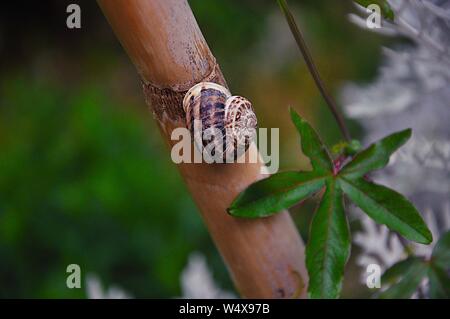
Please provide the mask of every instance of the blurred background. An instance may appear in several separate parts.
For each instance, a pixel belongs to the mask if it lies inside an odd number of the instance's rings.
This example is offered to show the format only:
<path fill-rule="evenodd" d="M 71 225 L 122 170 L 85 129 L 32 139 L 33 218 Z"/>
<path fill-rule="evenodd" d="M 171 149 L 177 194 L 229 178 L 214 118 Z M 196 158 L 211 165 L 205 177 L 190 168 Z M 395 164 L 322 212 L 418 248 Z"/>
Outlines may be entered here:
<path fill-rule="evenodd" d="M 90 0 L 65 1 L 48 0 L 37 2 L 10 1 L 3 4 L 0 13 L 0 297 L 79 298 L 104 296 L 157 297 L 196 296 L 196 283 L 206 285 L 215 293 L 236 294 L 224 265 L 174 165 L 144 101 L 138 76 L 95 2 Z M 292 106 L 318 129 L 328 146 L 339 142 L 340 134 L 309 74 L 275 1 L 241 0 L 189 0 L 193 12 L 234 93 L 248 97 L 256 108 L 261 127 L 280 127 L 281 170 L 306 168 L 308 164 L 300 154 L 298 138 L 289 120 L 287 109 Z M 406 40 L 385 38 L 361 29 L 349 22 L 347 14 L 356 10 L 351 1 L 315 0 L 290 0 L 290 4 L 304 33 L 323 77 L 335 97 L 346 83 L 370 83 L 376 76 L 381 60 L 381 47 Z M 343 297 L 366 297 L 369 290 L 359 282 L 359 271 L 354 261 L 356 246 L 346 273 Z M 305 241 L 314 201 L 290 210 Z M 66 266 L 73 263 L 79 264 L 82 271 L 82 289 L 66 288 Z M 69 30 L 66 26 L 66 8 L 69 3 L 80 4 L 82 28 Z M 361 137 L 364 131 L 359 121 L 349 119 L 354 137 Z"/>

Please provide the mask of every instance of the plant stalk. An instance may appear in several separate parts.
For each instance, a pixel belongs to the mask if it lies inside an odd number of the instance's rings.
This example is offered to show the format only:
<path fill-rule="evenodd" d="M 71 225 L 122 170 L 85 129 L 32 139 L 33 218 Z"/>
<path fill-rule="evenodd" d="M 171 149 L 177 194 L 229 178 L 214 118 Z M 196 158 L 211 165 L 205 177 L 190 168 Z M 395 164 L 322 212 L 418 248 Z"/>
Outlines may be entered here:
<path fill-rule="evenodd" d="M 332 96 L 328 91 L 324 83 L 314 62 L 311 54 L 306 43 L 302 34 L 296 23 L 294 18 L 285 0 L 277 0 L 278 3 L 286 19 L 291 31 L 300 50 L 305 61 L 309 71 L 314 79 L 315 83 L 328 106 L 336 121 L 344 137 L 348 142 L 351 141 L 351 136 L 344 119 L 338 108 L 336 103 Z"/>

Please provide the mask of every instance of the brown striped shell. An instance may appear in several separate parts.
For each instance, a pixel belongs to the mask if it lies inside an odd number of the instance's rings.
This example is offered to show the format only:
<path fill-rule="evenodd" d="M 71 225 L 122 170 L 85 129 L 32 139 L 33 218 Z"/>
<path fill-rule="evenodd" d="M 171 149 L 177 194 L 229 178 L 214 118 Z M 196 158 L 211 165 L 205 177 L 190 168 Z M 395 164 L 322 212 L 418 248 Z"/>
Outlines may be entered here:
<path fill-rule="evenodd" d="M 201 82 L 191 88 L 186 94 L 183 101 L 183 106 L 186 116 L 186 124 L 192 135 L 197 148 L 202 152 L 202 147 L 207 148 L 209 153 L 215 157 L 221 157 L 224 162 L 227 159 L 235 160 L 246 152 L 256 134 L 257 123 L 257 119 L 250 101 L 243 97 L 237 96 L 232 96 L 228 89 L 220 85 L 209 82 Z"/>

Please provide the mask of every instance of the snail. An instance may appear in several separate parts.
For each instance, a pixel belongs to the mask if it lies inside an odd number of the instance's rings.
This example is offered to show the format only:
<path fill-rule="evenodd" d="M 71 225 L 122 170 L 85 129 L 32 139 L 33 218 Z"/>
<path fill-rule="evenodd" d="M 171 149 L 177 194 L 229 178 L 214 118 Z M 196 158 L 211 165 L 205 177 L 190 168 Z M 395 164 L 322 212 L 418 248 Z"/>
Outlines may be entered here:
<path fill-rule="evenodd" d="M 228 89 L 215 83 L 207 82 L 201 82 L 190 88 L 184 97 L 183 102 L 183 106 L 186 116 L 186 124 L 194 140 L 194 144 L 204 156 L 203 147 L 208 151 L 206 155 L 210 155 L 215 159 L 222 160 L 227 163 L 231 160 L 235 160 L 247 151 L 253 139 L 256 135 L 257 119 L 250 101 L 243 97 L 239 96 L 232 96 Z"/>

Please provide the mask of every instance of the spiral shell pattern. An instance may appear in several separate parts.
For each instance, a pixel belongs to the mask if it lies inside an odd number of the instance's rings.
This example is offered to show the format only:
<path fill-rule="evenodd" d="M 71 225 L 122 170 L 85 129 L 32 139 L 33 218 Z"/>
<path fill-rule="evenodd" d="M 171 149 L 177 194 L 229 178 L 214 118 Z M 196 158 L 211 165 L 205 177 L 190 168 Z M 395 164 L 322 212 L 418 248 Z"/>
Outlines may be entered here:
<path fill-rule="evenodd" d="M 223 161 L 230 159 L 235 160 L 246 152 L 256 134 L 257 123 L 257 119 L 250 101 L 243 97 L 237 96 L 232 96 L 228 89 L 220 85 L 209 82 L 201 82 L 191 88 L 186 94 L 183 101 L 183 106 L 186 116 L 186 124 L 192 135 L 196 146 L 202 152 L 202 148 L 209 148 L 210 154 L 216 158 L 221 157 Z"/>

